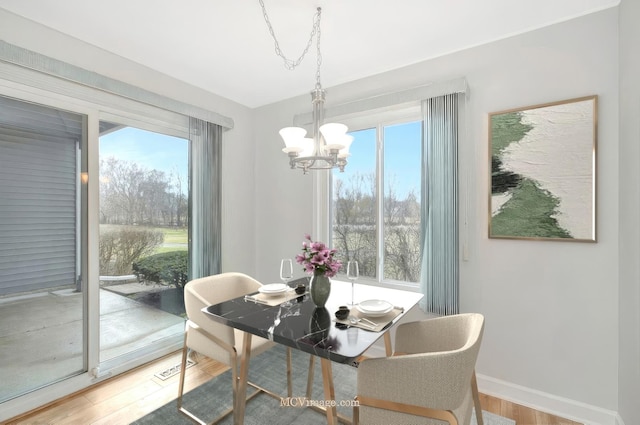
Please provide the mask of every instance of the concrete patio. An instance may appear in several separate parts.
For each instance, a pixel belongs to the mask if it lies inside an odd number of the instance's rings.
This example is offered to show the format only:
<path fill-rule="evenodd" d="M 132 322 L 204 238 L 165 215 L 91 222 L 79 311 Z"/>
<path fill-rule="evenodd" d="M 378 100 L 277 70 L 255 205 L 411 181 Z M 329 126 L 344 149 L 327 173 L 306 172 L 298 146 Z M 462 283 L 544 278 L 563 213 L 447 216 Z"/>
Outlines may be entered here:
<path fill-rule="evenodd" d="M 0 402 L 41 387 L 51 382 L 79 373 L 84 369 L 83 358 L 83 315 L 82 294 L 70 289 L 59 289 L 0 298 L 0 376 L 3 383 L 0 387 Z M 136 350 L 152 343 L 183 332 L 185 326 L 183 318 L 133 300 L 113 291 L 119 289 L 122 294 L 155 289 L 146 285 L 130 284 L 121 288 L 100 289 L 100 360 L 105 361 Z"/>

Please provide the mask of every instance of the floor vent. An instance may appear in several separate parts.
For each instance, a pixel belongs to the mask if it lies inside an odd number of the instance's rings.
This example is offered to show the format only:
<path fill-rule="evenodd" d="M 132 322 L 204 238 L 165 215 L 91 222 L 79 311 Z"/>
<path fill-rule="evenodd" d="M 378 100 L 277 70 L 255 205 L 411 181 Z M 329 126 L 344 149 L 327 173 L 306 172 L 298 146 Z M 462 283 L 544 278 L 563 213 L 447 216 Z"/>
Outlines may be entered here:
<path fill-rule="evenodd" d="M 165 370 L 155 374 L 154 376 L 162 380 L 166 380 L 172 377 L 179 374 L 181 369 L 181 363 L 179 363 Z M 187 369 L 198 363 L 190 359 L 187 359 Z"/>

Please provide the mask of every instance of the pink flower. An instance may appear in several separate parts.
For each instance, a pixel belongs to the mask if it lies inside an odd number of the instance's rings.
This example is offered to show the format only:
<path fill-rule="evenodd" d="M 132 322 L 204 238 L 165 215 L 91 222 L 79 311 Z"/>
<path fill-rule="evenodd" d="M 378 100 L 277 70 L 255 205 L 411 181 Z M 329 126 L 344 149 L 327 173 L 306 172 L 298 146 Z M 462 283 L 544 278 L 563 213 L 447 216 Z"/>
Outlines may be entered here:
<path fill-rule="evenodd" d="M 311 245 L 311 249 L 314 251 L 319 252 L 324 251 L 327 249 L 324 243 L 320 242 L 312 242 Z"/>
<path fill-rule="evenodd" d="M 311 258 L 310 262 L 315 265 L 319 266 L 324 264 L 326 260 L 326 257 L 321 254 L 323 253 L 317 253 Z"/>
<path fill-rule="evenodd" d="M 333 277 L 339 271 L 342 266 L 342 263 L 334 258 L 336 251 L 335 249 L 330 249 L 322 242 L 312 242 L 310 234 L 305 234 L 305 240 L 302 244 L 302 254 L 298 254 L 295 258 L 297 263 L 302 264 L 306 273 L 317 273 L 324 274 L 329 277 Z"/>

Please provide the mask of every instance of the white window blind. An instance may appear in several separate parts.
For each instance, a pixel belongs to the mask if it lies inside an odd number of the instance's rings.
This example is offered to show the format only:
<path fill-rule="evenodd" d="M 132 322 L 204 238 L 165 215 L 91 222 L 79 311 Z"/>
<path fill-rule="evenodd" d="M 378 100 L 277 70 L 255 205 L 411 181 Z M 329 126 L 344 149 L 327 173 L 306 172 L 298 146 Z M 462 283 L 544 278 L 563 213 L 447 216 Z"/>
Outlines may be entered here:
<path fill-rule="evenodd" d="M 84 116 L 4 97 L 0 97 L 0 295 L 75 284 L 77 276 L 76 259 L 77 255 L 78 191 L 78 151 L 83 135 Z"/>

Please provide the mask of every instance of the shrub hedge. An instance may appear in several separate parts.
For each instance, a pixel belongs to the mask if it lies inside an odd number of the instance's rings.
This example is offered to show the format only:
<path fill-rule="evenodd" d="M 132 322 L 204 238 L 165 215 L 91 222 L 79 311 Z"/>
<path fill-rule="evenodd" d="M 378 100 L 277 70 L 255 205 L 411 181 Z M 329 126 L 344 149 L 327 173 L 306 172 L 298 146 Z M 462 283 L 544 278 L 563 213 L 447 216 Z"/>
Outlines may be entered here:
<path fill-rule="evenodd" d="M 181 251 L 174 251 L 156 254 L 144 258 L 132 264 L 132 271 L 137 277 L 140 282 L 152 282 L 165 285 L 174 285 L 179 288 L 183 288 L 187 282 L 188 264 L 188 252 L 183 250 Z"/>

